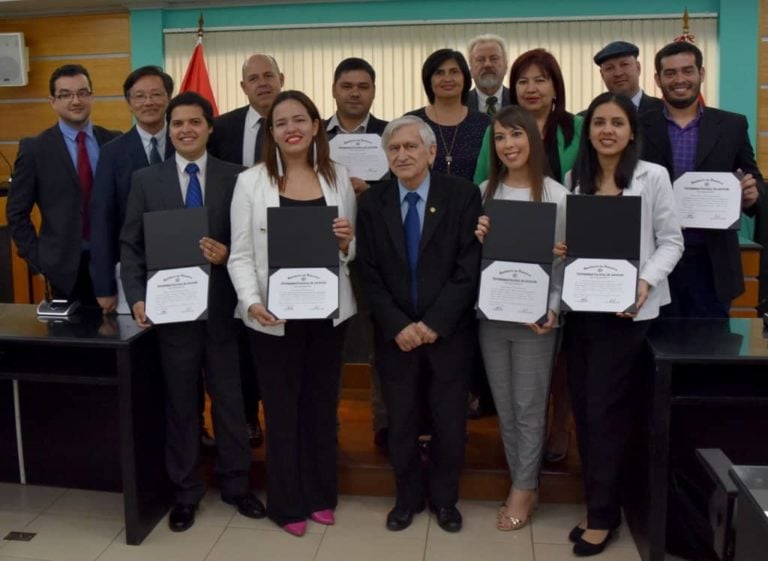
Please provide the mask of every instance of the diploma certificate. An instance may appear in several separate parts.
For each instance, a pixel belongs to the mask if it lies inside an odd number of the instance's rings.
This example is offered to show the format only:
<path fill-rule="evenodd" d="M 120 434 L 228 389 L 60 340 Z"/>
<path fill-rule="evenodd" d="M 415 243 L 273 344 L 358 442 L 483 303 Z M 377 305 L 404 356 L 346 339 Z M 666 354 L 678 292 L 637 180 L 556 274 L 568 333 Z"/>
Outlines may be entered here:
<path fill-rule="evenodd" d="M 742 190 L 739 179 L 731 172 L 686 172 L 674 182 L 673 187 L 677 212 L 682 228 L 695 228 L 725 230 L 738 228 L 740 223 Z"/>
<path fill-rule="evenodd" d="M 482 270 L 478 302 L 478 309 L 487 319 L 492 320 L 525 323 L 535 323 L 547 314 L 549 286 L 549 276 L 541 265 L 528 263 L 500 261 L 495 261 Z"/>
<path fill-rule="evenodd" d="M 198 266 L 159 270 L 150 276 L 147 281 L 145 313 L 152 323 L 159 324 L 192 321 L 198 320 L 205 314 L 207 309 L 209 277 L 205 270 Z"/>
<path fill-rule="evenodd" d="M 636 300 L 638 269 L 627 260 L 616 259 L 576 258 L 565 267 L 562 297 L 562 302 L 574 311 L 597 312 L 620 312 L 633 311 Z"/>
<path fill-rule="evenodd" d="M 276 270 L 269 276 L 267 309 L 279 319 L 324 319 L 332 317 L 338 309 L 339 303 L 339 292 L 338 275 L 326 268 L 301 268 L 285 267 Z"/>
<path fill-rule="evenodd" d="M 386 156 L 381 144 L 381 136 L 374 134 L 338 134 L 329 142 L 332 159 L 347 168 L 351 177 L 356 177 L 368 181 L 375 181 L 381 179 L 388 171 L 388 164 Z"/>

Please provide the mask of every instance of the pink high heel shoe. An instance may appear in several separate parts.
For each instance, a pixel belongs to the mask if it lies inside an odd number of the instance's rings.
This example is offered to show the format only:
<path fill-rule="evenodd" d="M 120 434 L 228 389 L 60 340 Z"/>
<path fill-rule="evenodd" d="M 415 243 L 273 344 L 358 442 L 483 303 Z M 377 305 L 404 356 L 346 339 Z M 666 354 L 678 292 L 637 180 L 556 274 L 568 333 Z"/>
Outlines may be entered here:
<path fill-rule="evenodd" d="M 335 523 L 335 519 L 334 512 L 330 509 L 324 509 L 311 513 L 310 518 L 315 522 L 324 525 L 332 525 Z"/>
<path fill-rule="evenodd" d="M 281 527 L 290 534 L 299 537 L 303 536 L 306 532 L 307 528 L 307 521 L 300 521 L 286 524 Z"/>

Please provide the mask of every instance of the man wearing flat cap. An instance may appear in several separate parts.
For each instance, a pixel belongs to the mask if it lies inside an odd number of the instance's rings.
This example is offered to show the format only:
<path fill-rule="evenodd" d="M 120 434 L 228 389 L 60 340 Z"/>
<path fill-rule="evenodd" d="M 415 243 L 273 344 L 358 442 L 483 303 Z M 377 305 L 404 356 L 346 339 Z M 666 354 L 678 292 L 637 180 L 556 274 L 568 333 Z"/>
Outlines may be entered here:
<path fill-rule="evenodd" d="M 605 46 L 602 50 L 596 53 L 593 59 L 600 69 L 600 74 L 609 92 L 616 94 L 621 94 L 630 98 L 640 114 L 652 110 L 660 110 L 663 104 L 659 98 L 649 96 L 640 88 L 639 81 L 641 66 L 637 58 L 639 54 L 639 48 L 634 44 L 624 41 L 614 41 Z"/>

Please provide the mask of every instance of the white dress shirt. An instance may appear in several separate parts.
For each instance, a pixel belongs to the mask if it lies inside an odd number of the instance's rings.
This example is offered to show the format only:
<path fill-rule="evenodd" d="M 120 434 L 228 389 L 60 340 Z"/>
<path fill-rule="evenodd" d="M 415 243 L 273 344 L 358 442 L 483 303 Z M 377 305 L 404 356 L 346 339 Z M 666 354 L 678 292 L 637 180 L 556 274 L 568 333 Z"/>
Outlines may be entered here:
<path fill-rule="evenodd" d="M 187 160 L 177 153 L 175 155 L 180 188 L 181 188 L 182 200 L 186 202 L 186 196 L 190 178 L 185 168 L 190 163 L 194 163 L 198 165 L 199 170 L 197 175 L 201 186 L 203 201 L 205 201 L 205 175 L 207 160 L 207 151 L 198 160 L 192 161 Z"/>
<path fill-rule="evenodd" d="M 253 166 L 255 162 L 255 157 L 256 139 L 259 131 L 262 125 L 259 122 L 262 117 L 252 106 L 249 106 L 245 121 L 243 140 L 243 157 L 242 161 L 244 166 L 249 167 Z"/>

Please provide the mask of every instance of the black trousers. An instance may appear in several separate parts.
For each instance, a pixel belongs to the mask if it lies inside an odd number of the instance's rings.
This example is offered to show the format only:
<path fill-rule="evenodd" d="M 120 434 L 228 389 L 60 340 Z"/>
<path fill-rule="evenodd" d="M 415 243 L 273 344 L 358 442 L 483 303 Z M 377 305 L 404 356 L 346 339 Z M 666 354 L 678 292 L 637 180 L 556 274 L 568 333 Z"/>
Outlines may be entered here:
<path fill-rule="evenodd" d="M 90 263 L 90 250 L 84 250 L 81 253 L 75 285 L 69 293 L 64 292 L 51 285 L 51 294 L 53 298 L 61 299 L 78 300 L 82 306 L 97 307 L 98 303 L 95 296 L 89 269 Z"/>
<path fill-rule="evenodd" d="M 621 520 L 620 480 L 621 470 L 636 414 L 642 398 L 643 378 L 649 375 L 650 363 L 645 338 L 650 321 L 636 322 L 607 313 L 570 313 L 566 316 L 565 341 L 568 359 L 568 379 L 579 449 L 587 510 L 588 527 L 594 529 L 609 529 L 617 527 Z"/>
<path fill-rule="evenodd" d="M 238 342 L 240 357 L 241 384 L 246 418 L 247 422 L 255 424 L 258 418 L 258 412 L 260 397 L 260 393 L 257 374 L 251 346 L 247 332 L 248 328 L 243 325 Z"/>
<path fill-rule="evenodd" d="M 279 525 L 304 520 L 314 511 L 335 508 L 337 503 L 336 426 L 336 413 L 342 361 L 342 349 L 346 328 L 346 323 L 334 328 L 331 320 L 293 320 L 285 323 L 285 336 L 275 336 L 248 330 L 259 378 L 267 431 L 267 515 Z"/>
<path fill-rule="evenodd" d="M 397 490 L 396 507 L 414 510 L 421 507 L 427 498 L 436 508 L 454 506 L 458 500 L 459 478 L 464 459 L 466 427 L 466 409 L 469 375 L 477 343 L 474 329 L 448 339 L 439 338 L 435 343 L 421 346 L 409 352 L 402 352 L 394 341 L 377 341 L 376 360 L 388 416 L 389 454 L 396 480 Z M 417 440 L 425 418 L 431 427 L 430 462 L 426 476 L 426 489 Z"/>
<path fill-rule="evenodd" d="M 245 494 L 249 489 L 249 477 L 251 458 L 242 400 L 237 342 L 236 337 L 218 342 L 207 334 L 206 322 L 187 322 L 156 326 L 166 391 L 166 464 L 169 477 L 174 485 L 176 503 L 196 504 L 204 497 L 205 487 L 199 471 L 200 436 L 199 384 L 200 372 L 204 371 L 205 386 L 212 402 L 212 419 L 217 445 L 215 472 L 223 496 L 234 497 Z"/>

